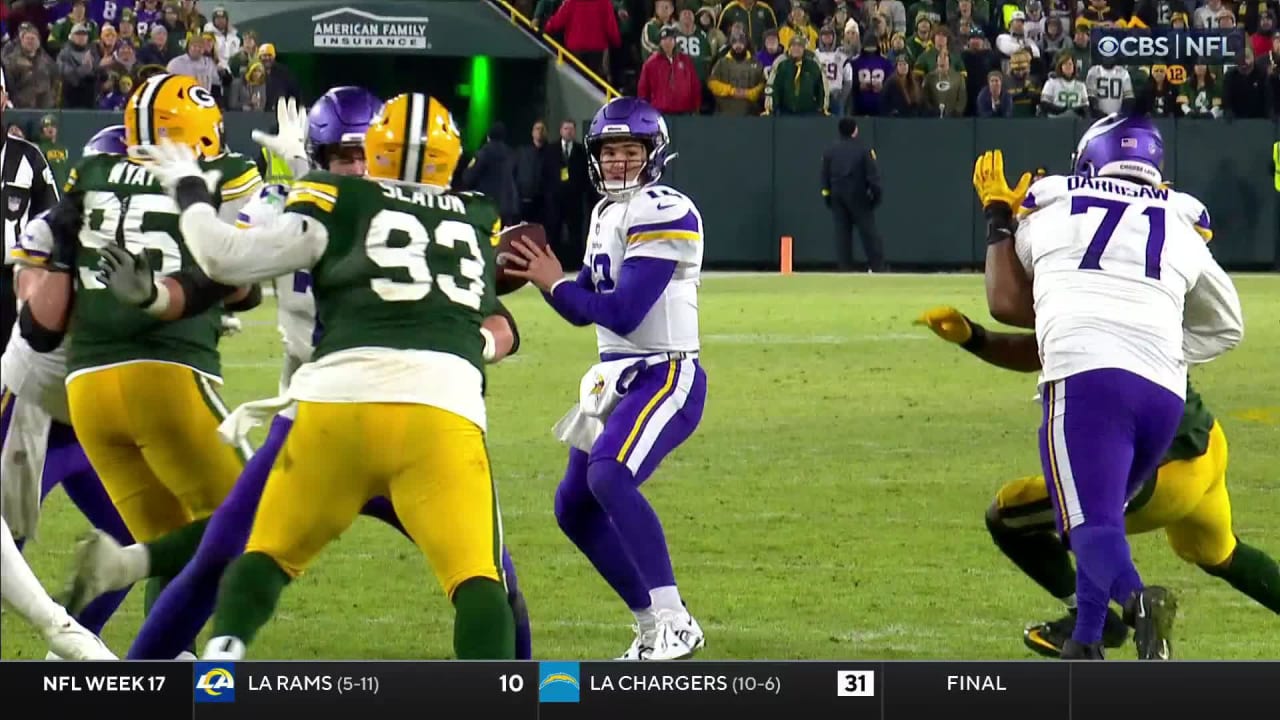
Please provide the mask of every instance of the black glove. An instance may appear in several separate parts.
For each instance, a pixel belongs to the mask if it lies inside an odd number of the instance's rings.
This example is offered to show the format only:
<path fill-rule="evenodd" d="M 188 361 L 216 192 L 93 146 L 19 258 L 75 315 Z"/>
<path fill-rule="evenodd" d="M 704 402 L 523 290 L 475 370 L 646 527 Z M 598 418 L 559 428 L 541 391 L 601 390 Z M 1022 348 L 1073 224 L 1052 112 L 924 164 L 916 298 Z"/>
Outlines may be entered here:
<path fill-rule="evenodd" d="M 65 196 L 44 215 L 44 222 L 49 226 L 53 240 L 52 252 L 46 268 L 52 272 L 74 273 L 76 268 L 78 237 L 83 225 L 83 194 L 73 193 Z"/>
<path fill-rule="evenodd" d="M 100 250 L 100 258 L 96 277 L 124 304 L 141 308 L 146 308 L 156 301 L 158 293 L 154 280 L 154 274 L 144 254 L 135 255 L 116 245 L 108 245 Z"/>

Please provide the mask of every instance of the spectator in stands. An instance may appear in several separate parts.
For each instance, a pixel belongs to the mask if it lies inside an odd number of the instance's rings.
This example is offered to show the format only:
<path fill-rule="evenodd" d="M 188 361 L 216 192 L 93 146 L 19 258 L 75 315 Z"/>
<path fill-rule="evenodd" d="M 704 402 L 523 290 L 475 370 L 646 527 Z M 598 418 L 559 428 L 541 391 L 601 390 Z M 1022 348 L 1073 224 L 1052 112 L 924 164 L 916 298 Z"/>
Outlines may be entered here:
<path fill-rule="evenodd" d="M 1001 64 L 997 53 L 992 50 L 989 42 L 984 35 L 970 35 L 964 45 L 960 55 L 961 62 L 965 70 L 966 84 L 968 95 L 968 104 L 976 115 L 977 96 L 981 89 L 978 82 L 969 83 L 967 78 L 985 78 L 992 69 L 1001 69 Z M 1029 58 L 1029 53 L 1025 53 Z"/>
<path fill-rule="evenodd" d="M 643 55 L 646 59 L 654 53 L 659 51 L 661 29 L 675 23 L 674 6 L 674 0 L 655 0 L 654 5 L 654 16 L 647 21 L 643 27 L 641 42 Z"/>
<path fill-rule="evenodd" d="M 145 42 L 150 39 L 150 32 L 152 28 L 159 24 L 162 18 L 162 13 L 160 0 L 138 0 L 136 11 L 136 32 L 141 41 Z"/>
<path fill-rule="evenodd" d="M 1252 47 L 1247 46 L 1237 65 L 1226 72 L 1223 90 L 1223 108 L 1228 118 L 1257 119 L 1270 117 L 1271 111 L 1268 94 L 1268 80 L 1267 73 L 1255 60 Z"/>
<path fill-rule="evenodd" d="M 243 76 L 236 78 L 232 81 L 228 106 L 229 110 L 246 112 L 255 111 L 260 112 L 266 110 L 266 73 L 261 63 L 254 62 Z"/>
<path fill-rule="evenodd" d="M 178 6 L 173 4 L 167 4 L 163 7 L 161 23 L 168 29 L 166 52 L 172 60 L 185 52 L 185 46 L 188 33 L 185 23 L 181 20 Z"/>
<path fill-rule="evenodd" d="M 844 50 L 836 42 L 836 33 L 830 25 L 824 25 L 819 32 L 818 48 L 815 52 L 815 58 L 823 72 L 823 77 L 828 89 L 828 109 L 831 114 L 842 115 L 844 98 L 842 75 L 843 66 L 848 57 Z"/>
<path fill-rule="evenodd" d="M 179 11 L 179 15 L 187 32 L 202 32 L 208 21 L 206 17 L 199 11 L 197 0 L 181 0 Z"/>
<path fill-rule="evenodd" d="M 772 97 L 772 113 L 779 115 L 811 115 L 828 114 L 826 87 L 821 69 L 811 55 L 806 52 L 807 39 L 798 33 L 791 36 L 786 56 L 778 60 L 770 86 Z"/>
<path fill-rule="evenodd" d="M 58 64 L 62 82 L 62 108 L 91 109 L 96 107 L 97 82 L 97 64 L 89 46 L 90 40 L 89 27 L 83 22 L 72 27 L 68 40 L 63 46 L 58 58 Z"/>
<path fill-rule="evenodd" d="M 782 56 L 783 52 L 777 29 L 771 29 L 765 32 L 762 46 L 756 56 L 759 63 L 767 75 L 767 79 L 771 79 L 773 69 L 778 59 Z"/>
<path fill-rule="evenodd" d="M 101 28 L 99 37 L 96 42 L 91 43 L 90 48 L 100 81 L 105 79 L 107 75 L 118 71 L 115 52 L 119 45 L 118 34 L 113 25 L 106 23 Z"/>
<path fill-rule="evenodd" d="M 944 19 L 942 12 L 944 8 L 942 3 L 934 0 L 914 0 L 907 5 L 907 17 L 908 21 L 917 25 L 922 18 L 929 20 L 930 26 L 942 23 Z M 947 6 L 948 12 L 951 6 Z"/>
<path fill-rule="evenodd" d="M 1008 118 L 1013 116 L 1013 105 L 1012 98 L 1003 86 L 1004 79 L 1002 73 L 998 70 L 992 70 L 988 73 L 986 84 L 979 93 L 977 97 L 977 116 L 987 118 Z"/>
<path fill-rule="evenodd" d="M 1045 26 L 1045 32 L 1038 44 L 1041 51 L 1041 57 L 1053 57 L 1063 51 L 1071 48 L 1072 40 L 1062 29 L 1062 24 L 1050 18 Z"/>
<path fill-rule="evenodd" d="M 1085 117 L 1089 109 L 1087 87 L 1078 77 L 1075 59 L 1072 54 L 1059 55 L 1055 62 L 1055 72 L 1045 84 L 1041 94 L 1040 105 L 1041 114 L 1048 117 L 1063 118 L 1074 118 Z"/>
<path fill-rule="evenodd" d="M 1056 21 L 1062 34 L 1070 38 L 1073 30 L 1072 20 L 1076 6 L 1075 0 L 1047 0 L 1047 15 L 1049 20 L 1046 24 L 1046 32 L 1048 32 L 1048 25 Z M 1155 0 L 1155 2 L 1179 2 L 1183 0 Z"/>
<path fill-rule="evenodd" d="M 863 51 L 846 63 L 842 79 L 842 86 L 847 89 L 848 97 L 844 107 L 845 115 L 879 115 L 885 81 L 891 78 L 895 71 L 894 63 L 881 55 L 878 42 L 873 36 L 868 35 L 863 38 Z"/>
<path fill-rule="evenodd" d="M 901 33 L 905 35 L 908 28 L 906 8 L 901 0 L 872 0 L 863 4 L 865 8 L 870 9 L 870 14 L 882 14 L 888 19 L 888 27 L 891 34 Z"/>
<path fill-rule="evenodd" d="M 1264 56 L 1267 69 L 1269 92 L 1272 102 L 1271 112 L 1273 117 L 1280 118 L 1280 31 L 1273 33 L 1271 51 Z"/>
<path fill-rule="evenodd" d="M 559 152 L 555 153 L 556 158 L 555 171 L 558 175 L 558 181 L 552 189 L 545 225 L 548 241 L 566 271 L 575 273 L 581 266 L 585 251 L 585 219 L 589 201 L 592 197 L 587 170 L 587 155 L 585 147 L 576 139 L 577 128 L 573 120 L 564 120 L 560 125 Z"/>
<path fill-rule="evenodd" d="M 611 48 L 621 47 L 621 39 L 614 9 L 608 0 L 566 0 L 547 22 L 545 28 L 547 33 L 564 32 L 564 46 L 588 68 L 602 78 L 607 78 L 608 73 L 605 63 L 605 53 Z"/>
<path fill-rule="evenodd" d="M 259 48 L 259 38 L 257 32 L 249 29 L 242 37 L 242 43 L 239 51 L 228 60 L 228 67 L 234 79 L 244 76 L 251 65 L 258 62 L 257 55 Z"/>
<path fill-rule="evenodd" d="M 960 117 L 964 116 L 968 101 L 968 94 L 965 77 L 962 72 L 956 69 L 956 64 L 963 68 L 963 63 L 953 63 L 950 48 L 945 43 L 937 48 L 936 66 L 923 77 L 922 85 L 926 114 L 936 117 Z"/>
<path fill-rule="evenodd" d="M 1047 21 L 1041 0 L 1028 0 L 1026 8 L 1023 29 L 1024 34 L 1027 39 L 1038 46 L 1042 45 Z"/>
<path fill-rule="evenodd" d="M 1220 118 L 1223 114 L 1221 89 L 1216 76 L 1207 65 L 1195 64 L 1188 82 L 1181 86 L 1182 90 L 1177 99 L 1181 111 L 1184 116 L 1196 118 Z"/>
<path fill-rule="evenodd" d="M 1007 58 L 1020 49 L 1027 49 L 1035 59 L 1040 56 L 1040 47 L 1027 36 L 1025 30 L 1026 15 L 1021 11 L 1016 11 L 1011 14 L 1008 32 L 1000 34 L 996 40 L 996 49 Z"/>
<path fill-rule="evenodd" d="M 1213 29 L 1219 27 L 1221 15 L 1224 9 L 1222 0 L 1207 0 L 1202 6 L 1196 9 L 1193 15 L 1193 27 L 1197 29 Z"/>
<path fill-rule="evenodd" d="M 44 0 L 16 0 L 10 5 L 7 25 L 12 35 L 11 39 L 18 39 L 18 33 L 14 28 L 19 28 L 25 23 L 30 23 L 35 27 L 39 38 L 45 38 L 49 36 L 52 22 L 55 18 L 45 6 Z"/>
<path fill-rule="evenodd" d="M 894 60 L 895 71 L 891 79 L 885 84 L 880 103 L 881 115 L 887 117 L 916 117 L 922 115 L 923 105 L 923 97 L 917 78 L 911 70 L 909 60 L 904 53 Z"/>
<path fill-rule="evenodd" d="M 956 13 L 952 14 L 949 24 L 951 31 L 956 39 L 962 44 L 967 44 L 969 36 L 976 35 L 986 35 L 985 19 L 979 19 L 974 13 L 973 0 L 958 0 Z"/>
<path fill-rule="evenodd" d="M 919 57 L 932 46 L 932 35 L 934 23 L 926 17 L 918 17 L 915 22 L 915 33 L 906 41 L 906 51 L 913 65 Z"/>
<path fill-rule="evenodd" d="M 259 48 L 258 57 L 266 72 L 266 108 L 276 108 L 279 98 L 293 98 L 300 102 L 302 101 L 297 82 L 289 68 L 277 61 L 276 50 L 274 44 L 266 43 Z"/>
<path fill-rule="evenodd" d="M 1168 81 L 1168 73 L 1166 65 L 1153 65 L 1151 69 L 1151 79 L 1143 88 L 1139 95 L 1136 110 L 1154 117 L 1163 118 L 1175 118 L 1179 113 L 1177 98 L 1178 88 Z"/>
<path fill-rule="evenodd" d="M 777 16 L 768 4 L 754 0 L 732 0 L 724 5 L 717 23 L 719 29 L 727 35 L 731 35 L 732 28 L 735 23 L 740 23 L 750 39 L 752 48 L 764 48 L 765 31 L 778 28 Z"/>
<path fill-rule="evenodd" d="M 26 134 L 19 123 L 10 123 L 6 129 L 6 133 L 9 137 L 13 137 L 21 139 L 25 139 Z"/>
<path fill-rule="evenodd" d="M 686 7 L 681 9 L 678 16 L 676 42 L 677 48 L 692 59 L 701 85 L 705 86 L 706 80 L 709 74 L 713 57 L 710 40 L 696 24 L 693 10 Z"/>
<path fill-rule="evenodd" d="M 1260 22 L 1262 17 L 1269 14 L 1275 17 L 1280 17 L 1280 0 L 1240 0 L 1237 4 L 1239 18 L 1244 27 L 1251 32 L 1259 32 L 1261 27 Z"/>
<path fill-rule="evenodd" d="M 520 201 L 520 218 L 524 222 L 546 225 L 549 209 L 554 200 L 552 195 L 558 184 L 556 173 L 561 158 L 556 146 L 548 143 L 546 123 L 538 119 L 531 128 L 531 143 L 516 150 L 515 169 L 516 186 Z"/>
<path fill-rule="evenodd" d="M 944 54 L 950 64 L 951 69 L 964 74 L 966 70 L 962 56 L 958 53 L 953 52 L 954 47 L 951 38 L 950 32 L 945 25 L 937 25 L 934 29 L 930 47 L 917 57 L 914 66 L 914 71 L 918 78 L 922 79 L 937 67 L 940 59 Z"/>
<path fill-rule="evenodd" d="M 860 28 L 855 20 L 850 19 L 846 21 L 843 27 L 842 46 L 848 59 L 852 59 L 861 53 L 862 47 L 860 32 Z"/>
<path fill-rule="evenodd" d="M 96 40 L 99 34 L 99 25 L 87 16 L 87 0 L 73 0 L 69 14 L 56 22 L 50 28 L 48 42 L 50 52 L 59 53 L 67 43 L 74 28 L 78 26 L 84 26 L 88 35 L 88 43 Z"/>
<path fill-rule="evenodd" d="M 241 40 L 237 29 L 230 22 L 227 10 L 220 6 L 213 11 L 210 23 L 204 27 L 204 31 L 213 34 L 216 47 L 215 55 L 220 70 L 231 75 L 229 60 L 240 52 Z"/>
<path fill-rule="evenodd" d="M 1120 14 L 1112 8 L 1108 0 L 1088 0 L 1088 5 L 1079 15 L 1077 22 L 1084 21 L 1090 29 L 1094 25 L 1101 25 L 1107 27 L 1121 19 Z M 1211 0 L 1219 2 L 1221 0 Z"/>
<path fill-rule="evenodd" d="M 630 80 L 624 80 L 634 68 L 638 67 L 638 34 L 635 21 L 628 7 L 628 0 L 610 0 L 613 6 L 621 40 L 619 47 L 610 49 L 608 56 L 609 77 L 615 86 L 619 86 Z"/>
<path fill-rule="evenodd" d="M 106 74 L 103 78 L 99 87 L 97 109 L 107 111 L 119 111 L 123 110 L 128 96 L 128 92 L 125 87 L 132 88 L 132 80 L 126 76 L 122 77 L 116 73 L 111 72 Z"/>
<path fill-rule="evenodd" d="M 759 115 L 761 111 L 761 101 L 765 86 L 764 70 L 755 56 L 750 52 L 749 39 L 744 31 L 739 30 L 734 33 L 729 46 L 729 53 L 719 59 L 712 69 L 708 84 L 716 100 L 716 114 L 731 116 Z"/>
<path fill-rule="evenodd" d="M 176 56 L 170 55 L 168 28 L 163 24 L 157 23 L 152 26 L 148 41 L 137 53 L 138 62 L 143 65 L 155 65 L 166 66 Z"/>
<path fill-rule="evenodd" d="M 186 44 L 186 52 L 170 61 L 167 66 L 167 71 L 172 74 L 189 76 L 195 78 L 200 85 L 211 92 L 218 79 L 216 63 L 208 57 L 207 50 L 208 45 L 199 35 L 188 37 Z"/>
<path fill-rule="evenodd" d="M 123 44 L 129 44 L 135 47 L 135 51 L 141 44 L 141 40 L 136 33 L 136 14 L 133 8 L 121 8 L 119 14 L 118 23 L 116 27 L 118 35 L 118 41 Z"/>
<path fill-rule="evenodd" d="M 729 51 L 728 40 L 725 34 L 716 25 L 716 11 L 714 6 L 703 6 L 697 10 L 696 17 L 698 25 L 707 36 L 711 44 L 713 58 L 719 58 Z"/>
<path fill-rule="evenodd" d="M 53 114 L 46 114 L 40 120 L 39 133 L 36 139 L 36 144 L 44 155 L 54 177 L 57 187 L 60 188 L 66 183 L 70 168 L 70 156 L 68 150 L 59 140 L 58 133 L 59 129 L 56 118 Z"/>
<path fill-rule="evenodd" d="M 1269 54 L 1271 54 L 1276 33 L 1275 24 L 1275 16 L 1265 12 L 1258 21 L 1257 31 L 1250 34 L 1249 39 L 1254 51 L 1256 60 L 1265 66 L 1276 64 L 1266 59 Z"/>
<path fill-rule="evenodd" d="M 58 64 L 41 48 L 40 37 L 36 26 L 30 23 L 24 23 L 19 27 L 16 48 L 5 54 L 3 62 L 10 101 L 16 109 L 51 108 L 57 106 L 58 96 L 54 93 L 59 74 Z"/>
<path fill-rule="evenodd" d="M 1075 25 L 1071 50 L 1071 54 L 1075 61 L 1077 73 L 1087 75 L 1088 70 L 1092 63 L 1092 57 L 1090 45 L 1090 32 L 1088 22 L 1080 17 Z M 1039 71 L 1043 74 L 1047 74 L 1047 68 L 1043 68 Z M 1033 56 L 1033 63 L 1040 59 Z M 1062 55 L 1053 55 L 1055 59 Z M 1048 60 L 1047 56 L 1044 60 Z"/>
<path fill-rule="evenodd" d="M 808 4 L 802 0 L 793 0 L 792 7 L 786 23 L 779 30 L 779 39 L 784 46 L 790 47 L 792 38 L 801 37 L 804 41 L 807 50 L 812 51 L 816 49 L 818 38 L 817 32 L 809 21 Z"/>
<path fill-rule="evenodd" d="M 127 77 L 133 80 L 135 71 L 138 66 L 135 48 L 131 44 L 118 41 L 114 53 L 114 72 L 122 77 Z"/>
<path fill-rule="evenodd" d="M 680 51 L 676 45 L 677 27 L 669 26 L 661 31 L 659 51 L 651 55 L 642 66 L 637 92 L 637 96 L 647 101 L 665 115 L 680 115 L 697 113 L 701 104 L 701 86 L 692 59 Z"/>

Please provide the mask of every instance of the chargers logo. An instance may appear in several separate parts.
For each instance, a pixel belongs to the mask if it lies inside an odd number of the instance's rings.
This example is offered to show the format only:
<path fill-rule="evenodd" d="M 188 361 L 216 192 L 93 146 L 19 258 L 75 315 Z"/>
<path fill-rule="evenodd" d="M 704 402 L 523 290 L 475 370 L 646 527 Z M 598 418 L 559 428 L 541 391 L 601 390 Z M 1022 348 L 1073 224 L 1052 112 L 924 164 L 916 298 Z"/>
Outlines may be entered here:
<path fill-rule="evenodd" d="M 580 699 L 579 662 L 539 662 L 539 703 L 578 703 Z"/>
<path fill-rule="evenodd" d="M 194 699 L 196 703 L 226 703 L 235 701 L 235 683 L 232 665 L 211 663 L 195 663 L 194 671 L 196 680 Z"/>

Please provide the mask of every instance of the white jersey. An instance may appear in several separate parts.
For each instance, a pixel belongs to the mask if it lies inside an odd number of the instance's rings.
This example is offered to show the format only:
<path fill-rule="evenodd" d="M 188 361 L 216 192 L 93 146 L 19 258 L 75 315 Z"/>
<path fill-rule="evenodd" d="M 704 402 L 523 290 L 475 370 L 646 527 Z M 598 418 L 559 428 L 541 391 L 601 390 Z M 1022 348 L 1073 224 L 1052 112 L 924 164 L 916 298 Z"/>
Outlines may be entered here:
<path fill-rule="evenodd" d="M 1188 362 L 1205 362 L 1239 343 L 1243 327 L 1238 298 L 1231 282 L 1209 252 L 1206 241 L 1212 236 L 1205 207 L 1191 195 L 1121 179 L 1049 176 L 1033 184 L 1022 206 L 1016 238 L 1017 254 L 1033 283 L 1037 336 L 1043 363 L 1043 381 L 1054 381 L 1094 369 L 1113 368 L 1131 371 L 1184 397 Z M 1188 339 L 1184 346 L 1184 316 Z"/>
<path fill-rule="evenodd" d="M 0 361 L 0 383 L 15 395 L 36 404 L 56 421 L 66 424 L 70 423 L 65 383 L 66 375 L 66 341 L 53 351 L 46 353 L 35 352 L 22 336 L 15 325 L 8 344 Z M 10 253 L 10 259 L 16 264 L 19 275 L 24 267 L 44 267 L 53 250 L 53 238 L 41 214 L 29 222 Z"/>
<path fill-rule="evenodd" d="M 602 326 L 597 326 L 599 353 L 648 354 L 663 352 L 691 352 L 699 350 L 698 307 L 697 293 L 703 257 L 703 220 L 693 201 L 681 193 L 662 185 L 651 185 L 623 201 L 602 200 L 592 212 L 585 263 L 589 269 L 596 292 L 610 293 L 626 259 L 645 257 L 676 261 L 676 269 L 669 284 L 637 328 L 624 337 Z"/>
<path fill-rule="evenodd" d="M 1058 117 L 1070 114 L 1077 108 L 1087 108 L 1089 95 L 1087 87 L 1083 82 L 1076 78 L 1068 80 L 1054 75 L 1045 83 L 1041 95 L 1041 99 L 1064 109 Z"/>
<path fill-rule="evenodd" d="M 842 94 L 843 85 L 842 74 L 845 63 L 848 59 L 847 53 L 840 46 L 829 49 L 820 48 L 815 51 L 815 57 L 822 71 L 829 95 L 838 96 Z"/>
<path fill-rule="evenodd" d="M 1089 97 L 1097 101 L 1099 111 L 1106 115 L 1120 112 L 1124 100 L 1134 98 L 1134 93 L 1131 76 L 1125 67 L 1117 66 L 1106 68 L 1100 65 L 1094 65 L 1088 71 L 1085 82 Z"/>
<path fill-rule="evenodd" d="M 293 373 L 301 364 L 309 361 L 314 350 L 313 344 L 317 315 L 310 274 L 305 271 L 297 271 L 273 280 L 273 286 L 277 301 L 278 328 L 285 346 L 286 362 L 281 379 L 281 390 L 287 389 Z M 268 226 L 283 213 L 289 187 L 278 184 L 271 184 L 263 187 L 258 193 L 240 212 L 236 221 L 237 227 Z"/>

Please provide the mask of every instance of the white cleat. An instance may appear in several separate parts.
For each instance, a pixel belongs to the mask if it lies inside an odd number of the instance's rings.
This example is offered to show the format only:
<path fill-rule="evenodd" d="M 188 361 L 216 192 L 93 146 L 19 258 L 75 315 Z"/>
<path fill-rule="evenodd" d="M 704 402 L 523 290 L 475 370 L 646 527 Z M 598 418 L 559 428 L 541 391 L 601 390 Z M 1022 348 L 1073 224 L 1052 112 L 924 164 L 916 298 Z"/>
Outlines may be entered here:
<path fill-rule="evenodd" d="M 195 661 L 198 659 L 195 654 L 189 651 L 183 651 L 177 655 L 175 659 L 177 661 Z"/>
<path fill-rule="evenodd" d="M 633 630 L 637 634 L 631 645 L 624 654 L 616 659 L 626 661 L 639 661 L 649 659 L 648 656 L 652 651 L 657 638 L 657 628 L 643 633 L 638 625 L 633 625 Z"/>
<path fill-rule="evenodd" d="M 245 657 L 246 646 L 240 639 L 229 636 L 218 636 L 210 639 L 206 645 L 201 660 L 241 660 Z"/>
<path fill-rule="evenodd" d="M 70 613 L 79 613 L 93 600 L 105 593 L 128 587 L 139 579 L 129 577 L 128 567 L 124 558 L 124 549 L 115 539 L 96 528 L 78 541 L 76 548 L 76 570 L 68 589 L 65 606 Z"/>
<path fill-rule="evenodd" d="M 688 659 L 694 656 L 705 644 L 705 635 L 698 624 L 687 611 L 661 610 L 658 614 L 656 638 L 651 651 L 641 659 L 659 661 Z"/>
<path fill-rule="evenodd" d="M 118 660 L 117 656 L 111 652 L 98 636 L 90 632 L 73 619 L 68 617 L 46 629 L 44 635 L 51 648 L 49 655 L 58 660 Z"/>

